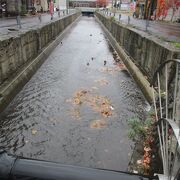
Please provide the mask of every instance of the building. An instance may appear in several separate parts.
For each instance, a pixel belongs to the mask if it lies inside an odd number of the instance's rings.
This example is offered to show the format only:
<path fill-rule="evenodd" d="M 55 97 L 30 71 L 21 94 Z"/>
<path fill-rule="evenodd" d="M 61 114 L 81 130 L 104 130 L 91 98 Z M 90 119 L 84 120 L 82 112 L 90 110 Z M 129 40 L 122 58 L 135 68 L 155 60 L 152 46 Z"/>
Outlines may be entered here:
<path fill-rule="evenodd" d="M 70 7 L 74 8 L 77 7 L 96 7 L 96 0 L 70 0 L 69 3 Z"/>
<path fill-rule="evenodd" d="M 31 0 L 33 4 L 32 5 L 34 8 L 35 6 L 36 11 L 44 11 L 44 12 L 48 11 L 48 1 L 46 0 L 35 0 L 33 1 Z"/>
<path fill-rule="evenodd" d="M 69 7 L 68 3 L 70 2 L 67 0 L 56 0 L 54 3 L 54 8 L 57 9 L 55 8 L 62 10 L 68 9 L 66 8 Z"/>

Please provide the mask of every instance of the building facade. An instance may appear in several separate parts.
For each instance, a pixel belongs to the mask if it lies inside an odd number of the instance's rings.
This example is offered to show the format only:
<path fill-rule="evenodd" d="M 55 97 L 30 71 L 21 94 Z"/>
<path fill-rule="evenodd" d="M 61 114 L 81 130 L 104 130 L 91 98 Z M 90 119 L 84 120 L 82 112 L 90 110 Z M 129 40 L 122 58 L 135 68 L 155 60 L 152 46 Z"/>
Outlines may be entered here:
<path fill-rule="evenodd" d="M 74 8 L 77 7 L 96 7 L 96 0 L 70 0 L 69 3 L 70 7 Z"/>

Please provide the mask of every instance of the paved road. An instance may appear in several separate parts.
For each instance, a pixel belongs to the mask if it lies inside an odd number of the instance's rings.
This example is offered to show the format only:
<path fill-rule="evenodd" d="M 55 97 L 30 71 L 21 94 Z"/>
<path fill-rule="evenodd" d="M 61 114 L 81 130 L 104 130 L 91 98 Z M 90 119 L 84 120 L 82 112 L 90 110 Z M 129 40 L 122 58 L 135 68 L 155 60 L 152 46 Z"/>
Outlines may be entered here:
<path fill-rule="evenodd" d="M 127 135 L 128 129 L 127 120 L 133 117 L 145 118 L 147 111 L 148 105 L 142 93 L 123 65 L 119 66 L 113 61 L 117 58 L 112 48 L 109 44 L 99 24 L 91 17 L 81 17 L 71 30 L 70 29 L 62 41 L 37 72 L 14 99 L 4 112 L 0 116 L 0 148 L 4 147 L 12 153 L 28 157 L 43 159 L 69 164 L 98 168 L 102 168 L 126 171 L 131 155 L 134 144 L 128 139 Z"/>
<path fill-rule="evenodd" d="M 154 35 L 155 36 L 168 41 L 173 41 L 180 42 L 180 24 L 177 23 L 173 24 L 169 24 L 165 22 L 153 21 L 149 21 L 148 31 L 149 33 Z M 139 29 L 145 31 L 146 29 L 146 20 L 139 19 L 133 18 L 131 15 L 129 24 L 130 24 Z M 122 14 L 121 15 L 121 22 L 124 24 L 128 24 L 128 15 Z M 119 13 L 115 13 L 117 14 L 115 16 L 117 21 L 119 21 Z M 111 13 L 112 16 L 115 14 Z"/>

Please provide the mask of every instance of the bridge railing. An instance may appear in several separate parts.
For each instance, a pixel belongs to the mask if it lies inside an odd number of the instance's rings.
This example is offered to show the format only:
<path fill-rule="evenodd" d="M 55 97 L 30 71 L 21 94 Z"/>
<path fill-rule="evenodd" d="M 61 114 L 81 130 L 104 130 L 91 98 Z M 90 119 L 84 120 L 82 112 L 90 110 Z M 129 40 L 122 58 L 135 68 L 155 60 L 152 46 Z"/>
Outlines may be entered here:
<path fill-rule="evenodd" d="M 151 86 L 152 86 L 152 90 L 154 101 L 154 106 L 157 124 L 157 129 L 159 138 L 159 142 L 161 155 L 163 167 L 163 176 L 158 176 L 162 179 L 173 180 L 177 180 L 180 175 L 180 59 L 173 59 L 164 62 L 157 70 L 154 75 L 153 80 Z"/>

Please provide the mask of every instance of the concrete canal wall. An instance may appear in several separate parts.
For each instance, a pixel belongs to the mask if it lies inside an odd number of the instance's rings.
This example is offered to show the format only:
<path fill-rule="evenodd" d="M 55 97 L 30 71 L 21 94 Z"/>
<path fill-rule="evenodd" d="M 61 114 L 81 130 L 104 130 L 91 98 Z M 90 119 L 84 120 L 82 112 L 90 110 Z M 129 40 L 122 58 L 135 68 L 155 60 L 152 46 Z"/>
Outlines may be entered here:
<path fill-rule="evenodd" d="M 176 58 L 180 58 L 180 49 L 175 47 L 169 43 L 163 41 L 147 33 L 126 25 L 124 25 L 107 17 L 100 13 L 96 12 L 96 16 L 102 27 L 106 33 L 110 41 L 126 65 L 128 69 L 141 88 L 149 102 L 153 101 L 152 100 L 151 90 L 148 83 L 152 80 L 153 75 L 157 69 L 160 64 L 169 59 Z"/>
<path fill-rule="evenodd" d="M 76 13 L 71 15 L 70 15 L 58 20 L 49 23 L 40 27 L 29 30 L 25 32 L 18 32 L 15 36 L 11 37 L 7 37 L 3 39 L 0 39 L 0 110 L 1 112 L 23 86 L 30 78 L 38 68 L 42 64 L 49 54 L 59 43 L 63 37 L 64 30 L 72 23 L 80 16 L 80 13 Z"/>

